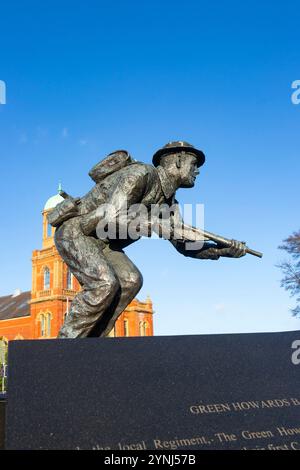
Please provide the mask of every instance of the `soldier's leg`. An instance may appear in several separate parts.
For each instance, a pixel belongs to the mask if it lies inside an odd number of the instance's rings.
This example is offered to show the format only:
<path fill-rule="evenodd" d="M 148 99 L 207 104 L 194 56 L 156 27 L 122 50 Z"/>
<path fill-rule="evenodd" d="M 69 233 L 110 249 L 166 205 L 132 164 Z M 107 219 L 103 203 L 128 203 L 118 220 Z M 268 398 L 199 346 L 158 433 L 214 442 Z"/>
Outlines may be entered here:
<path fill-rule="evenodd" d="M 59 338 L 67 338 L 86 337 L 94 326 L 109 307 L 120 290 L 120 285 L 117 277 L 114 271 L 104 256 L 98 241 L 90 237 L 86 237 L 78 232 L 76 232 L 76 236 L 66 239 L 59 232 L 55 238 L 57 248 L 61 256 L 80 283 L 82 287 L 82 291 L 78 293 L 72 302 L 70 311 L 59 333 Z"/>
<path fill-rule="evenodd" d="M 142 275 L 138 269 L 122 250 L 112 250 L 108 247 L 103 250 L 103 254 L 112 267 L 118 278 L 121 287 L 121 291 L 119 295 L 115 297 L 115 300 L 101 318 L 93 330 L 92 336 L 107 336 L 114 326 L 116 321 L 120 315 L 135 297 L 141 288 L 143 283 Z"/>

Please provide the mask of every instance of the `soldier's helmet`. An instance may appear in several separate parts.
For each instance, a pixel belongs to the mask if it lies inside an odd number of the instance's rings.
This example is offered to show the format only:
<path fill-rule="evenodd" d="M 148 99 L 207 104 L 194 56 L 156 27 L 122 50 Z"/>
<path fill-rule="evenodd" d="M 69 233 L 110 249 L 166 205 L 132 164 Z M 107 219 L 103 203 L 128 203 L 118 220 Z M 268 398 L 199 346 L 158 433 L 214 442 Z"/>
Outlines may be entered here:
<path fill-rule="evenodd" d="M 204 153 L 185 141 L 173 141 L 168 143 L 154 154 L 152 161 L 154 166 L 158 166 L 162 157 L 169 154 L 181 152 L 186 152 L 195 155 L 197 159 L 197 166 L 199 167 L 203 165 L 205 161 L 205 157 Z"/>

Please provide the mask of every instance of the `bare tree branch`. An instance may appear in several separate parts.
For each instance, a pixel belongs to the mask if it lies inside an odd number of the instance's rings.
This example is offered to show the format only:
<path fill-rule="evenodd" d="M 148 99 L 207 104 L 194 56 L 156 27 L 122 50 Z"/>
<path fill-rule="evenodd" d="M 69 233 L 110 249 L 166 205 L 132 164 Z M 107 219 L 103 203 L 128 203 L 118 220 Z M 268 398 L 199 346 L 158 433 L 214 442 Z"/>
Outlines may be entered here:
<path fill-rule="evenodd" d="M 289 291 L 291 296 L 295 296 L 298 304 L 292 311 L 293 316 L 300 316 L 300 230 L 297 232 L 295 232 L 290 236 L 287 239 L 283 240 L 283 244 L 279 246 L 279 249 L 286 251 L 290 255 L 292 259 L 288 261 L 284 261 L 277 265 L 282 271 L 284 276 L 281 282 L 281 287 L 282 287 Z"/>

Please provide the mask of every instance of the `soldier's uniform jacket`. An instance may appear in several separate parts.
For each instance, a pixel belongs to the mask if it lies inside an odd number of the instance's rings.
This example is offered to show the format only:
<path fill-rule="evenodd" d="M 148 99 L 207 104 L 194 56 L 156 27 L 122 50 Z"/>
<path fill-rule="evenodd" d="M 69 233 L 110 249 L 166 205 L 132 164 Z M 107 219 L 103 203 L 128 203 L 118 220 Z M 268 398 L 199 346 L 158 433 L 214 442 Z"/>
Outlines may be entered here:
<path fill-rule="evenodd" d="M 127 203 L 128 207 L 134 204 L 143 204 L 148 207 L 154 204 L 171 203 L 175 191 L 168 179 L 162 167 L 155 168 L 154 166 L 141 163 L 133 163 L 110 175 L 101 182 L 95 185 L 89 193 L 81 199 L 80 208 L 80 214 L 83 215 L 97 209 L 100 204 L 107 203 L 112 204 L 115 208 L 117 213 Z"/>
<path fill-rule="evenodd" d="M 78 214 L 81 220 L 81 225 L 84 231 L 90 233 L 96 230 L 97 225 L 99 222 L 99 212 L 97 211 L 102 204 L 110 204 L 114 209 L 112 217 L 118 217 L 121 211 L 135 204 L 143 204 L 150 211 L 152 205 L 161 205 L 165 204 L 172 207 L 173 214 L 171 224 L 181 224 L 182 222 L 178 205 L 175 199 L 175 188 L 168 178 L 162 165 L 157 167 L 139 162 L 135 162 L 108 176 L 102 181 L 94 186 L 90 192 L 82 198 L 78 207 Z M 185 243 L 174 239 L 169 240 L 181 254 L 199 258 L 219 259 L 217 252 L 210 243 L 204 243 L 203 249 L 197 251 L 185 249 Z"/>

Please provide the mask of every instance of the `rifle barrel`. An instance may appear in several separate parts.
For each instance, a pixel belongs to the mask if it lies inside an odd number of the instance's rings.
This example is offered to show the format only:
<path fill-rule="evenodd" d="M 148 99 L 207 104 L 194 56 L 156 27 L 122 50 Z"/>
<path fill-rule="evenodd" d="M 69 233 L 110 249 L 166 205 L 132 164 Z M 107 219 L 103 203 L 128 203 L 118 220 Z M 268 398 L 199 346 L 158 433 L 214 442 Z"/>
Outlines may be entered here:
<path fill-rule="evenodd" d="M 198 229 L 196 229 L 199 233 L 203 234 L 204 237 L 219 244 L 223 245 L 227 247 L 231 246 L 232 242 L 232 240 L 223 237 L 212 233 L 207 231 L 203 231 Z M 246 247 L 246 253 L 250 254 L 257 257 L 262 258 L 263 254 L 263 253 L 257 251 L 249 248 L 250 247 Z"/>

